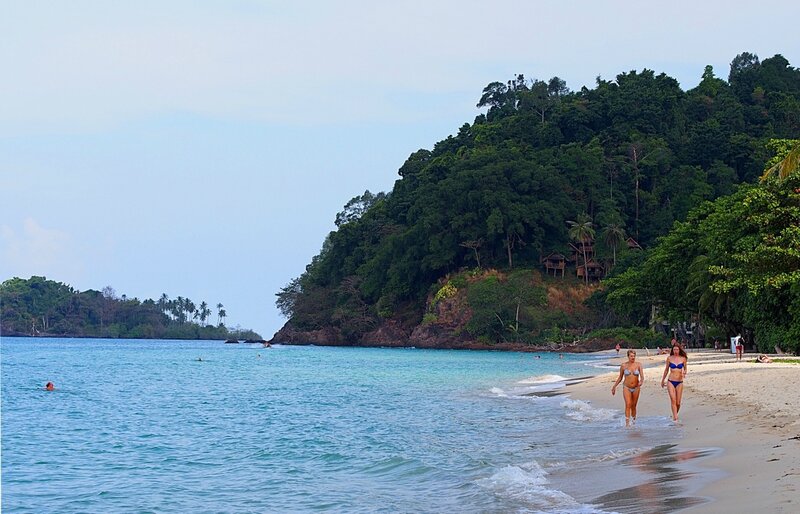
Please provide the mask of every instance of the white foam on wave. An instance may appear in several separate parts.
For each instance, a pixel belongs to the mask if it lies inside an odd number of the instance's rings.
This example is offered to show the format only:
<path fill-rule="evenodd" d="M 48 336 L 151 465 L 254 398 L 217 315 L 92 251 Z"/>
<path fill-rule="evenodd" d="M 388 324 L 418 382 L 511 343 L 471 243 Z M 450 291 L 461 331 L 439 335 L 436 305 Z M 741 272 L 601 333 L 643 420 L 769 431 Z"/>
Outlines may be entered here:
<path fill-rule="evenodd" d="M 499 397 L 507 398 L 508 394 L 502 389 L 498 387 L 492 387 L 490 390 L 491 393 Z"/>
<path fill-rule="evenodd" d="M 547 463 L 547 468 L 552 470 L 558 468 L 571 468 L 578 465 L 612 461 L 631 457 L 642 453 L 648 450 L 650 448 L 632 448 L 617 450 L 612 450 L 604 454 L 566 461 L 556 461 Z"/>
<path fill-rule="evenodd" d="M 566 416 L 572 419 L 580 421 L 608 421 L 612 419 L 616 416 L 616 411 L 612 409 L 597 408 L 593 407 L 586 401 L 571 399 L 565 399 L 560 405 L 567 410 Z"/>
<path fill-rule="evenodd" d="M 546 472 L 536 461 L 517 466 L 510 465 L 499 469 L 490 477 L 478 480 L 476 484 L 502 498 L 507 498 L 526 503 L 531 509 L 547 511 L 581 514 L 599 513 L 603 512 L 589 505 L 580 503 L 569 495 L 559 490 L 547 487 L 548 481 Z"/>
<path fill-rule="evenodd" d="M 517 383 L 522 384 L 547 384 L 565 381 L 567 380 L 567 378 L 559 375 L 550 374 L 544 375 L 536 376 L 521 380 Z"/>

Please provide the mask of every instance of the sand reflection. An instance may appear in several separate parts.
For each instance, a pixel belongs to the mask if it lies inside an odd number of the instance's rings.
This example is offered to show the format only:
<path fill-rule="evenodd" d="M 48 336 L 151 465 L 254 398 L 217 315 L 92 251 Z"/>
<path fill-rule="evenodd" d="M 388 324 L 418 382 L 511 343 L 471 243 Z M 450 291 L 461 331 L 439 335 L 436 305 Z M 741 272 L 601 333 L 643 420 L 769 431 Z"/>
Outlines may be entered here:
<path fill-rule="evenodd" d="M 619 463 L 643 472 L 644 482 L 607 493 L 596 498 L 590 502 L 604 510 L 620 512 L 653 512 L 664 513 L 671 512 L 709 501 L 708 498 L 691 495 L 703 485 L 716 478 L 711 470 L 702 470 L 695 460 L 717 453 L 715 449 L 682 449 L 675 445 L 662 445 L 623 460 Z"/>

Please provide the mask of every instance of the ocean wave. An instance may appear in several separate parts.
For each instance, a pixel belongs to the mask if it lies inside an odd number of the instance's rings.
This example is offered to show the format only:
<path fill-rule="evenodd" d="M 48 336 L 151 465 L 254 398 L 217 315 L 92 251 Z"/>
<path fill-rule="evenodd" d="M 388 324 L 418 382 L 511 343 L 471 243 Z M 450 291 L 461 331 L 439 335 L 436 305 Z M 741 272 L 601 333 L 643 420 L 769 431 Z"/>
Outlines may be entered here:
<path fill-rule="evenodd" d="M 567 378 L 559 375 L 551 374 L 536 376 L 521 380 L 517 383 L 522 384 L 546 384 L 560 382 L 568 380 Z"/>
<path fill-rule="evenodd" d="M 612 409 L 597 408 L 593 407 L 586 401 L 571 399 L 567 399 L 560 403 L 561 407 L 567 410 L 566 416 L 577 421 L 607 421 L 612 419 L 616 416 L 617 412 Z"/>
<path fill-rule="evenodd" d="M 499 397 L 508 398 L 509 396 L 504 390 L 498 387 L 492 387 L 490 390 L 491 393 Z"/>
<path fill-rule="evenodd" d="M 499 469 L 490 477 L 478 480 L 476 484 L 499 497 L 525 503 L 527 507 L 538 511 L 583 514 L 600 513 L 604 512 L 586 504 L 580 503 L 571 496 L 559 490 L 548 487 L 547 473 L 536 461 L 517 466 L 510 465 Z"/>
<path fill-rule="evenodd" d="M 601 462 L 605 462 L 628 458 L 646 452 L 649 448 L 642 447 L 640 448 L 629 448 L 609 451 L 600 455 L 584 457 L 584 458 L 560 461 L 555 461 L 546 463 L 546 468 L 551 470 L 563 468 L 571 468 L 585 464 L 591 464 Z"/>

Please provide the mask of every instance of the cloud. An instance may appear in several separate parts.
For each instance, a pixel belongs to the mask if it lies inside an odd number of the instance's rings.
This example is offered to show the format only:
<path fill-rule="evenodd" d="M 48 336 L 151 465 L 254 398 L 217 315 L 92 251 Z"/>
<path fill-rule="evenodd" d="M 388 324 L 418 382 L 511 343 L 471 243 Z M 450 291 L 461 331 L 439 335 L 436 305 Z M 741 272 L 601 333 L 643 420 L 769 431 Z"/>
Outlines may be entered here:
<path fill-rule="evenodd" d="M 0 267 L 3 279 L 14 277 L 27 278 L 32 275 L 53 276 L 60 280 L 69 277 L 75 277 L 78 268 L 72 258 L 73 250 L 73 241 L 69 234 L 60 230 L 44 228 L 32 218 L 26 218 L 22 223 L 22 227 L 19 233 L 6 224 L 0 226 L 0 253 L 2 260 Z"/>

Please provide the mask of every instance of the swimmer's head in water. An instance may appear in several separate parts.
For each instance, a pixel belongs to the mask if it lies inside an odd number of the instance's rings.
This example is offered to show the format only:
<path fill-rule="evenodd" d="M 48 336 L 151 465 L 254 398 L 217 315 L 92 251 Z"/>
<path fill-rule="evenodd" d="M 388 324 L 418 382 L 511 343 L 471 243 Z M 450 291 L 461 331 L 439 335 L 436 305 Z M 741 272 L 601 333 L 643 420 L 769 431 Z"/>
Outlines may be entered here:
<path fill-rule="evenodd" d="M 47 382 L 47 383 L 45 387 L 46 390 L 50 391 L 54 390 L 54 384 L 51 382 Z"/>

